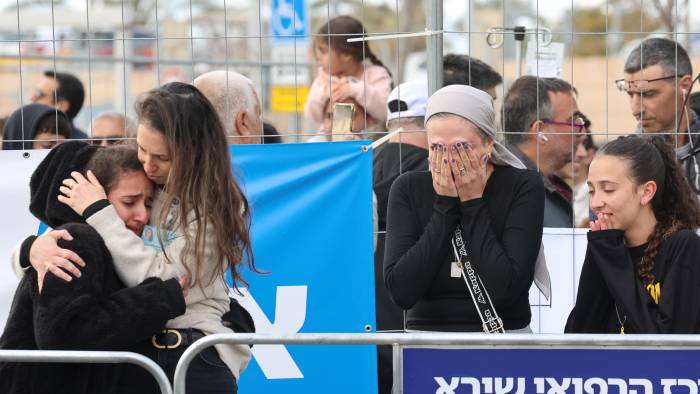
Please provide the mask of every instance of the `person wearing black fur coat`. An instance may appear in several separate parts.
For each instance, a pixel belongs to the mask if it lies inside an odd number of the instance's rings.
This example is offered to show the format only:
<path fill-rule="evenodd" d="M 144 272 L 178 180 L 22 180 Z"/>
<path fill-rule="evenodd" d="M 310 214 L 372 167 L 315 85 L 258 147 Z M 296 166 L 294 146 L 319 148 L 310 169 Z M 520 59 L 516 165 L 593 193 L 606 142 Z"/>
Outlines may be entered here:
<path fill-rule="evenodd" d="M 16 291 L 8 320 L 0 341 L 0 349 L 127 351 L 141 347 L 171 319 L 186 312 L 183 291 L 177 279 L 163 280 L 151 277 L 133 288 L 126 288 L 115 273 L 111 256 L 99 234 L 68 207 L 57 200 L 61 182 L 73 171 L 83 171 L 97 148 L 81 142 L 67 142 L 53 149 L 33 174 L 30 182 L 31 196 L 30 212 L 53 229 L 66 229 L 74 237 L 71 241 L 59 240 L 59 246 L 77 253 L 87 265 L 80 268 L 81 276 L 68 282 L 48 273 L 39 292 L 36 271 L 28 265 L 28 255 L 22 258 L 25 271 Z M 147 373 L 138 367 L 124 364 L 53 364 L 0 362 L 0 394 L 83 393 L 119 393 L 127 391 L 119 384 L 123 378 Z M 129 393 L 138 392 L 130 387 Z M 30 236 L 25 242 L 34 241 Z"/>

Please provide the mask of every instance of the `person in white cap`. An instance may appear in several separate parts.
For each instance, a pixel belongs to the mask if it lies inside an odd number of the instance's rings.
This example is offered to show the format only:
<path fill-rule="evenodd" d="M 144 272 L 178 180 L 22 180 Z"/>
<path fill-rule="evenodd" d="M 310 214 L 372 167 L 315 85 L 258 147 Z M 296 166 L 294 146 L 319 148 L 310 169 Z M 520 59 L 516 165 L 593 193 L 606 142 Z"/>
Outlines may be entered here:
<path fill-rule="evenodd" d="M 428 144 L 424 126 L 427 100 L 428 100 L 428 89 L 425 81 L 409 81 L 401 84 L 392 90 L 387 102 L 387 119 L 386 126 L 389 133 L 402 129 L 402 131 L 391 137 L 389 141 L 375 150 L 374 163 L 374 188 L 379 200 L 385 203 L 380 205 L 380 230 L 384 229 L 384 219 L 386 215 L 386 203 L 391 185 L 400 174 L 407 171 L 428 170 Z"/>

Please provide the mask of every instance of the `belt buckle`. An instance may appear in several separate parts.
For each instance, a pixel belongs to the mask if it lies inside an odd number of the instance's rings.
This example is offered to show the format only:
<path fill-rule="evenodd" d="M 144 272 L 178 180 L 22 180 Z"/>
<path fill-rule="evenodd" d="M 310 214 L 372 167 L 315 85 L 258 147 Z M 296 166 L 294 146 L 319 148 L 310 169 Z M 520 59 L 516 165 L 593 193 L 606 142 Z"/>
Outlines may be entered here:
<path fill-rule="evenodd" d="M 181 345 L 182 341 L 182 335 L 178 330 L 174 329 L 166 329 L 161 332 L 166 335 L 170 333 L 175 335 L 177 339 L 176 343 L 172 346 L 164 345 L 159 344 L 157 340 L 156 335 L 152 336 L 151 341 L 154 347 L 161 350 L 166 349 L 173 349 L 177 348 Z"/>

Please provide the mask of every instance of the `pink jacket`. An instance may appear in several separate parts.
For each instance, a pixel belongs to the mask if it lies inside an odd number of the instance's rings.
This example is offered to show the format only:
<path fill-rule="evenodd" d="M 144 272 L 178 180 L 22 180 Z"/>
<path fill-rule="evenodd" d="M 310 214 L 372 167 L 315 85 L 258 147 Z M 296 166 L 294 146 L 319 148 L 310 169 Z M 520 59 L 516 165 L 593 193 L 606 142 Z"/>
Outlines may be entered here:
<path fill-rule="evenodd" d="M 392 80 L 387 70 L 383 67 L 371 64 L 365 66 L 363 78 L 358 79 L 354 78 L 350 78 L 350 85 L 353 93 L 353 97 L 358 104 L 364 107 L 368 115 L 380 122 L 385 122 L 387 114 L 387 100 L 392 88 Z M 332 84 L 339 79 L 334 76 L 331 77 L 319 67 L 317 75 L 312 84 L 305 104 L 304 111 L 305 117 L 312 120 L 317 123 L 321 123 L 323 119 L 323 114 L 324 108 L 330 97 L 330 88 L 329 83 Z"/>

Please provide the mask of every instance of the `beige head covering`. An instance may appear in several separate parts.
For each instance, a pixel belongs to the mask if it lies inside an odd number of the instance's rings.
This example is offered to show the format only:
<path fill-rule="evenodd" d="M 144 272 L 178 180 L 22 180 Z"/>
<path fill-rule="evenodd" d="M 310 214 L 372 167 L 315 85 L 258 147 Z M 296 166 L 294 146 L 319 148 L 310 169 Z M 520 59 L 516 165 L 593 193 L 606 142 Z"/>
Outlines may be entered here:
<path fill-rule="evenodd" d="M 496 126 L 494 105 L 491 96 L 484 91 L 465 85 L 451 85 L 442 88 L 435 92 L 428 100 L 425 119 L 426 125 L 431 116 L 441 113 L 447 113 L 459 116 L 469 121 L 479 128 L 485 134 L 494 139 L 494 145 L 491 162 L 498 165 L 505 165 L 517 168 L 526 169 L 525 165 L 503 145 L 496 141 Z"/>
<path fill-rule="evenodd" d="M 492 97 L 485 92 L 467 85 L 451 85 L 442 88 L 435 92 L 428 100 L 425 120 L 426 126 L 431 117 L 437 114 L 446 113 L 459 116 L 469 121 L 494 140 L 494 144 L 491 159 L 492 164 L 509 166 L 521 169 L 526 169 L 525 165 L 511 152 L 503 145 L 496 140 L 496 131 L 495 112 Z M 551 293 L 551 282 L 542 246 L 541 244 L 535 268 L 535 283 L 544 296 L 549 300 Z"/>

